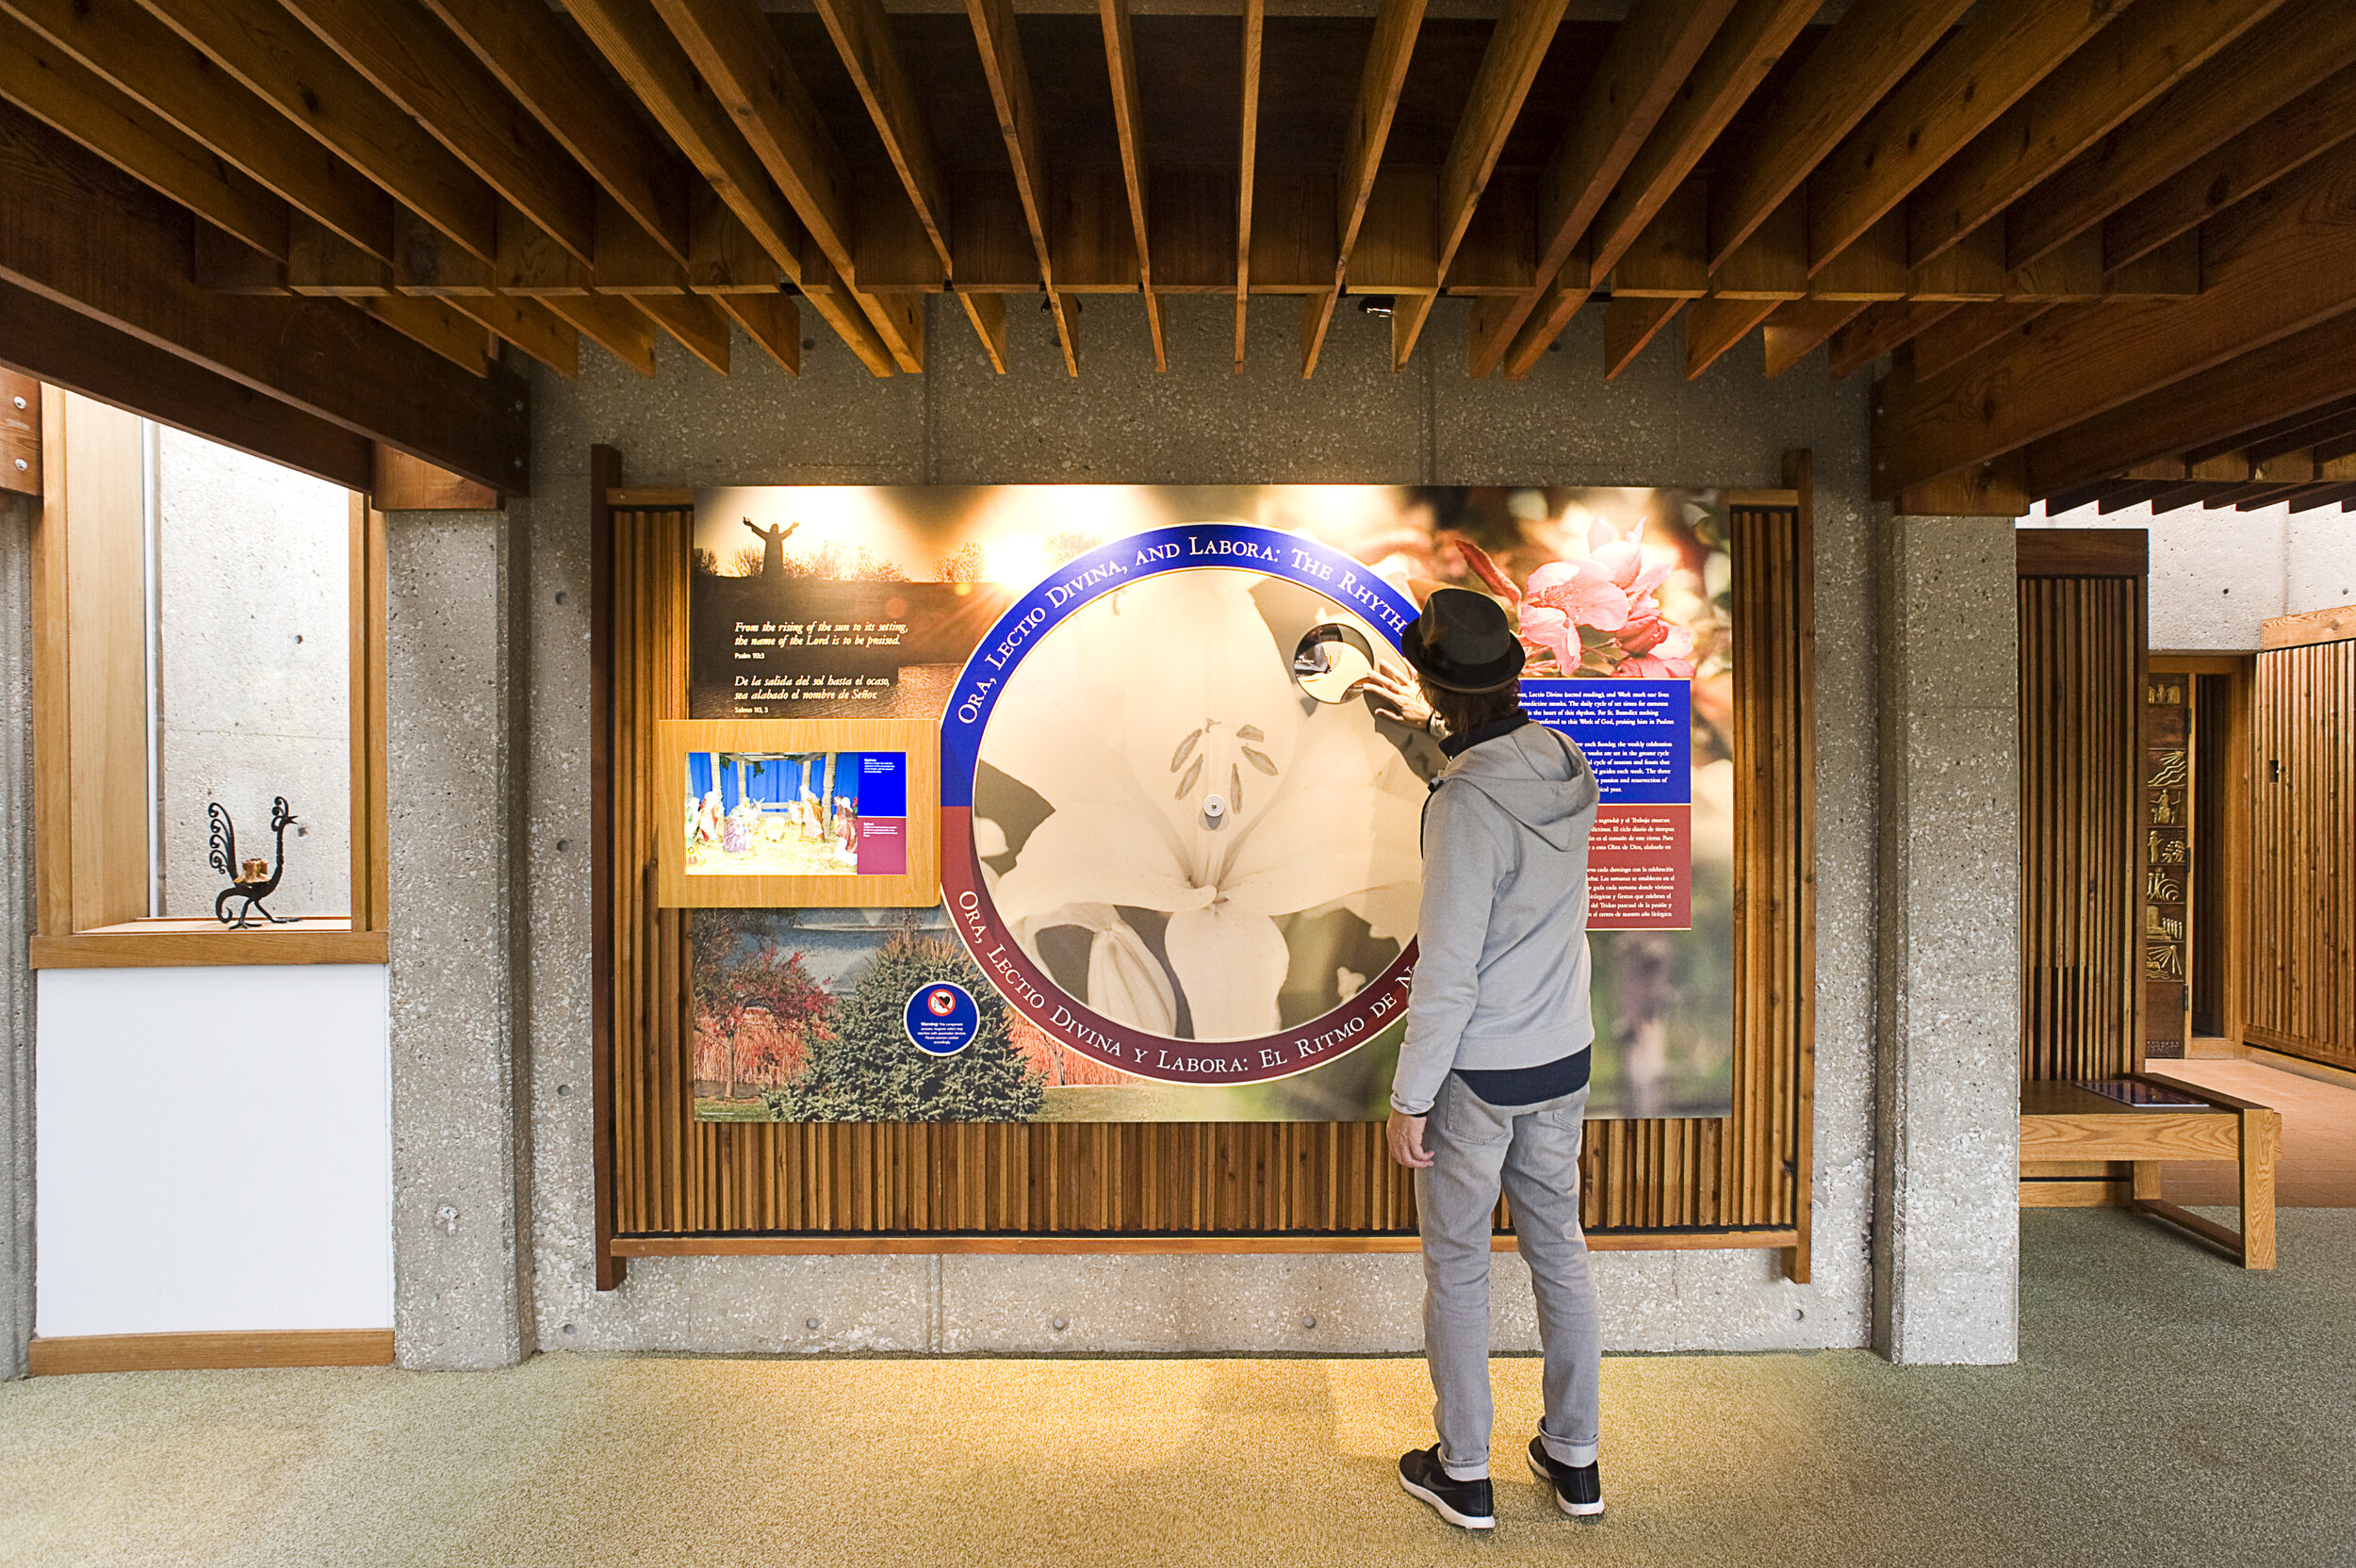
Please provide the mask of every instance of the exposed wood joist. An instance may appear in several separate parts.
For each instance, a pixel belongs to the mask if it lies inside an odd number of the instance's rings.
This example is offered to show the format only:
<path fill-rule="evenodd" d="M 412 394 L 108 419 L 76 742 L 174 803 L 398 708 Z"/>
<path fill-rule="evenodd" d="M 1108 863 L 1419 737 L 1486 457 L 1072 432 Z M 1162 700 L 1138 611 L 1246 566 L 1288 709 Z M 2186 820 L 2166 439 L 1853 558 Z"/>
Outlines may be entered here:
<path fill-rule="evenodd" d="M 2111 214 L 2256 124 L 2281 106 L 2356 60 L 2356 9 L 2338 0 L 2290 0 L 2215 54 L 2206 63 L 2119 125 L 2095 146 L 2054 173 L 2006 213 L 2008 266 L 2025 266 L 2095 226 Z"/>
<path fill-rule="evenodd" d="M 446 299 L 389 293 L 352 297 L 350 302 L 359 310 L 473 375 L 486 375 L 497 352 L 496 335 L 479 320 L 457 310 Z"/>
<path fill-rule="evenodd" d="M 38 33 L 0 12 L 0 96 L 10 100 L 264 255 L 284 262 L 288 245 L 288 207 L 285 201 Z"/>
<path fill-rule="evenodd" d="M 280 0 L 354 70 L 425 127 L 482 181 L 581 261 L 593 260 L 594 186 L 568 154 L 463 43 L 414 0 Z"/>
<path fill-rule="evenodd" d="M 1160 302 L 1153 286 L 1147 211 L 1147 179 L 1136 53 L 1127 0 L 1099 0 L 1099 13 L 1108 69 L 1116 131 L 1137 260 L 1138 279 L 1157 372 L 1169 369 Z"/>
<path fill-rule="evenodd" d="M 1241 66 L 1239 162 L 1235 327 L 1233 367 L 1239 375 L 1245 365 L 1254 208 L 1259 112 L 1265 33 L 1266 0 L 1244 0 Z"/>
<path fill-rule="evenodd" d="M 1693 381 L 1769 317 L 1781 302 L 1774 300 L 1714 298 L 1696 299 L 1684 314 L 1686 352 L 1685 378 Z"/>
<path fill-rule="evenodd" d="M 2309 414 L 2344 397 L 2356 396 L 2356 313 L 2337 317 L 2224 362 L 2187 384 L 2139 397 L 2030 443 L 2026 452 L 2031 491 L 2042 494 L 2122 472 L 2154 458 Z"/>
<path fill-rule="evenodd" d="M 1711 267 L 1714 271 L 1788 201 L 1800 192 L 1809 175 L 1946 33 L 1972 0 L 1856 0 L 1780 90 L 1761 122 L 1712 188 Z"/>
<path fill-rule="evenodd" d="M 275 0 L 141 0 L 148 9 L 239 82 L 480 260 L 488 263 L 495 257 L 498 198 L 492 188 Z"/>
<path fill-rule="evenodd" d="M 916 89 L 909 75 L 880 0 L 817 0 L 817 7 L 853 84 L 858 90 L 945 279 L 952 276 L 950 193 Z M 1006 302 L 1001 296 L 959 289 L 957 295 L 996 374 L 1006 372 Z"/>
<path fill-rule="evenodd" d="M 1922 182 L 1906 203 L 1910 260 L 1919 263 L 1944 251 L 2003 212 L 2024 193 L 2094 145 L 2101 138 L 2201 67 L 2282 5 L 2283 0 L 2136 0 L 2122 16 L 2070 56 Z"/>
<path fill-rule="evenodd" d="M 2026 328 L 2053 306 L 2045 302 L 1965 302 L 1912 338 L 1914 373 L 1924 378 L 1939 375 Z"/>
<path fill-rule="evenodd" d="M 1338 248 L 1331 286 L 1304 297 L 1301 331 L 1302 374 L 1305 379 L 1315 370 L 1332 318 L 1345 285 L 1349 263 L 1377 182 L 1382 159 L 1425 9 L 1425 0 L 1382 0 L 1357 91 L 1334 189 Z"/>
<path fill-rule="evenodd" d="M 672 256 L 684 263 L 689 256 L 689 168 L 679 154 L 645 126 L 635 106 L 614 86 L 571 28 L 544 7 L 511 5 L 504 0 L 424 0 L 428 7 L 606 193 Z"/>
<path fill-rule="evenodd" d="M 390 258 L 394 204 L 385 192 L 221 71 L 211 59 L 129 0 L 6 0 L 0 7 L 129 97 L 347 241 L 382 260 Z"/>
<path fill-rule="evenodd" d="M 1804 300 L 1781 302 L 1761 326 L 1765 353 L 1765 374 L 1770 378 L 1778 377 L 1802 361 L 1873 305 L 1870 301 Z"/>
<path fill-rule="evenodd" d="M 804 254 L 805 228 L 743 136 L 702 82 L 691 61 L 646 0 L 569 0 L 568 12 L 726 205 L 871 372 L 881 377 L 896 373 L 897 362 L 862 308 L 853 302 L 824 253 Z"/>
<path fill-rule="evenodd" d="M 924 319 L 922 300 L 875 294 L 858 288 L 854 246 L 852 176 L 769 22 L 753 0 L 653 0 L 660 13 L 833 268 L 847 283 L 851 299 L 875 327 L 901 370 L 913 373 L 923 369 Z"/>
<path fill-rule="evenodd" d="M 656 373 L 656 332 L 650 319 L 630 297 L 597 294 L 581 295 L 550 295 L 541 301 L 549 310 L 642 377 L 650 378 Z"/>
<path fill-rule="evenodd" d="M 12 283 L 0 280 L 0 365 L 352 489 L 368 484 L 374 445 L 368 438 Z"/>
<path fill-rule="evenodd" d="M 1661 0 L 1631 11 L 1615 31 L 1540 181 L 1534 287 L 1515 297 L 1483 300 L 1476 305 L 1470 349 L 1471 371 L 1477 377 L 1488 376 L 1502 363 L 1510 375 L 1526 374 L 1593 290 L 1592 253 L 1585 266 L 1572 267 L 1596 217 L 1732 8 L 1733 0 Z"/>
<path fill-rule="evenodd" d="M 1435 286 L 1430 293 L 1400 294 L 1393 309 L 1393 368 L 1404 368 L 1452 265 L 1565 9 L 1567 0 L 1507 0 L 1487 45 L 1439 179 L 1436 248 L 1432 270 Z"/>
<path fill-rule="evenodd" d="M 1833 379 L 1842 379 L 1867 367 L 1882 355 L 1892 352 L 1959 308 L 1961 302 L 1950 301 L 1906 301 L 1873 303 L 1868 311 L 1831 334 L 1829 369 Z"/>
<path fill-rule="evenodd" d="M 1687 302 L 1688 295 L 1615 295 L 1604 305 L 1603 372 L 1606 380 L 1615 379 L 1628 368 Z"/>
<path fill-rule="evenodd" d="M 1010 0 L 966 0 L 967 16 L 973 31 L 1021 205 L 1035 253 L 1046 304 L 1054 319 L 1068 375 L 1078 376 L 1077 307 L 1057 288 L 1047 223 L 1047 176 L 1035 101 Z"/>
<path fill-rule="evenodd" d="M 2336 73 L 2267 117 L 2110 214 L 2099 229 L 2103 264 L 2114 270 L 2130 267 L 2197 229 L 2200 224 L 2356 134 L 2356 64 Z"/>
<path fill-rule="evenodd" d="M 2356 149 L 2343 145 L 2218 218 L 2203 235 L 2203 293 L 2180 303 L 2086 307 L 2049 313 L 2006 352 L 1975 360 L 1966 373 L 1922 383 L 1900 374 L 1877 391 L 1873 479 L 1878 496 L 2013 449 L 2140 395 L 2195 376 L 2250 350 L 2356 307 Z"/>
<path fill-rule="evenodd" d="M 1828 155 L 1809 179 L 1808 189 L 1808 253 L 1811 273 L 1834 259 L 1991 125 L 2113 20 L 2127 0 L 1981 0 L 1955 30 Z"/>
<path fill-rule="evenodd" d="M 529 492 L 528 385 L 496 365 L 485 377 L 469 376 L 387 329 L 332 301 L 207 292 L 188 276 L 194 218 L 182 208 L 13 107 L 0 107 L 0 277 L 221 376 L 277 398 L 313 416 L 515 495 Z"/>
<path fill-rule="evenodd" d="M 1819 8 L 1808 0 L 1740 0 L 1597 213 L 1590 265 L 1593 281 L 1601 286 L 1622 255 L 1689 175 Z"/>

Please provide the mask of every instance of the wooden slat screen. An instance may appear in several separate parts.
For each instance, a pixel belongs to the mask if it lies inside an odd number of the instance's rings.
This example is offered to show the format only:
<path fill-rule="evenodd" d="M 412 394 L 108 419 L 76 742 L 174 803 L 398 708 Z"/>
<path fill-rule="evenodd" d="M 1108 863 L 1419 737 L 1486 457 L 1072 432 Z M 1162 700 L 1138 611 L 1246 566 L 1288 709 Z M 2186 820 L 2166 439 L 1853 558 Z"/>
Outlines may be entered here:
<path fill-rule="evenodd" d="M 2141 715 L 2145 654 L 2145 584 L 2139 536 L 2131 561 L 2105 563 L 2063 558 L 2043 530 L 2021 531 L 2018 606 L 2021 792 L 2022 995 L 2021 1075 L 2024 1081 L 2117 1075 L 2141 1068 L 2143 832 Z"/>
<path fill-rule="evenodd" d="M 2344 1068 L 2356 1067 L 2356 641 L 2342 640 L 2260 652 L 2256 657 L 2250 710 L 2251 839 L 2250 858 L 2247 1041 Z"/>
<path fill-rule="evenodd" d="M 948 1250 L 998 1237 L 1150 1237 L 1213 1247 L 1219 1238 L 1325 1237 L 1333 1250 L 1393 1245 L 1415 1231 L 1411 1180 L 1386 1157 L 1380 1123 L 1093 1124 L 791 1124 L 695 1122 L 688 1070 L 689 988 L 684 913 L 653 906 L 654 832 L 676 817 L 642 795 L 655 721 L 684 714 L 689 510 L 614 507 L 597 555 L 605 564 L 607 791 L 599 872 L 606 906 L 610 1142 L 598 1152 L 611 1172 L 601 1258 L 617 1236 L 640 1253 L 714 1237 L 744 1238 L 732 1250 L 849 1250 L 900 1237 Z M 1738 612 L 1736 722 L 1746 764 L 1738 784 L 1735 1096 L 1728 1119 L 1590 1122 L 1583 1215 L 1607 1244 L 1615 1232 L 1634 1245 L 1693 1245 L 1695 1231 L 1799 1233 L 1804 1269 L 1812 1097 L 1813 902 L 1810 537 L 1805 510 L 1780 506 L 1733 513 Z"/>

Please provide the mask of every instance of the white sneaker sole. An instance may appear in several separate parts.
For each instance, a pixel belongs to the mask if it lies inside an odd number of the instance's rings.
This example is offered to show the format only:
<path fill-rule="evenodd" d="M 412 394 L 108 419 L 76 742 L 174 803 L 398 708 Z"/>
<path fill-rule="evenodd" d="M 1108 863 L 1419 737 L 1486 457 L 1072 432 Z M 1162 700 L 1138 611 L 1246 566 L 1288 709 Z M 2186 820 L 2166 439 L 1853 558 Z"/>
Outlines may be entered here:
<path fill-rule="evenodd" d="M 1562 1512 L 1575 1518 L 1597 1518 L 1604 1513 L 1604 1505 L 1601 1499 L 1590 1504 L 1574 1504 L 1564 1497 L 1551 1476 L 1532 1455 L 1529 1457 L 1530 1467 L 1535 1478 L 1546 1487 Z"/>
<path fill-rule="evenodd" d="M 1399 1482 L 1404 1492 L 1427 1504 L 1450 1523 L 1466 1529 L 1494 1529 L 1495 1516 L 1469 1515 L 1458 1512 L 1433 1492 L 1411 1482 L 1404 1474 L 1398 1474 Z"/>

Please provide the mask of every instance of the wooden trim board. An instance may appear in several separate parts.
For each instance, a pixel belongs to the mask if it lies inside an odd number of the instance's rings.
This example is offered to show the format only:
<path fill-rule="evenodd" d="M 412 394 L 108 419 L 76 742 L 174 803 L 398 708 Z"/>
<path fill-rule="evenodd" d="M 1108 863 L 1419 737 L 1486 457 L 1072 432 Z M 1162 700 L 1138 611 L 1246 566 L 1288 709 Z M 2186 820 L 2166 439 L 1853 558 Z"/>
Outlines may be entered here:
<path fill-rule="evenodd" d="M 1418 1252 L 1421 1240 L 1414 1234 L 1171 1236 L 1102 1235 L 869 1235 L 845 1233 L 831 1235 L 733 1236 L 620 1236 L 611 1246 L 617 1257 L 863 1255 L 1271 1254 L 1384 1254 Z M 1591 1233 L 1586 1238 L 1590 1250 L 1788 1250 L 1799 1245 L 1797 1230 L 1786 1229 Z M 1517 1244 L 1511 1233 L 1493 1235 L 1493 1251 L 1513 1251 Z"/>
<path fill-rule="evenodd" d="M 2147 529 L 2063 529 L 2029 528 L 2015 530 L 2018 577 L 2111 577 L 2142 578 L 2148 575 L 2149 545 Z"/>
<path fill-rule="evenodd" d="M 2261 647 L 2269 650 L 2356 639 L 2356 604 L 2267 619 L 2261 623 Z"/>
<path fill-rule="evenodd" d="M 386 1329 L 177 1332 L 33 1338 L 27 1348 L 28 1374 L 35 1377 L 112 1372 L 391 1365 L 395 1351 L 395 1331 Z"/>
<path fill-rule="evenodd" d="M 309 964 L 384 964 L 389 961 L 389 933 L 352 929 L 346 920 L 319 919 L 270 929 L 238 930 L 179 921 L 137 922 L 123 926 L 55 936 L 36 935 L 29 941 L 30 969 L 199 967 Z"/>

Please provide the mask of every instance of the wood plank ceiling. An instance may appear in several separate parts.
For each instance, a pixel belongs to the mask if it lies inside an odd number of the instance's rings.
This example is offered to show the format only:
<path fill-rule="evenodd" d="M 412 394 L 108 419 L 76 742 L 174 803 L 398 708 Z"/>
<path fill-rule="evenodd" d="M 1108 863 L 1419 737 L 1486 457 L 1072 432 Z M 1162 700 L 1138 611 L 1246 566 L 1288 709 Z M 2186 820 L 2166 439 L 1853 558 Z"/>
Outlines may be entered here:
<path fill-rule="evenodd" d="M 1201 293 L 1236 301 L 1234 360 L 1280 355 L 1313 375 L 1340 310 L 1388 316 L 1394 366 L 1406 366 L 1441 295 L 1470 300 L 1469 373 L 1524 378 L 1581 310 L 1599 312 L 1606 378 L 1676 326 L 1689 379 L 1739 351 L 1776 377 L 1823 351 L 1834 377 L 1889 364 L 1874 400 L 1874 489 L 1917 510 L 2019 511 L 2029 502 L 2319 506 L 2356 495 L 2356 5 L 2331 0 L 0 0 L 0 317 L 55 335 L 58 304 L 241 387 L 513 491 L 515 458 L 352 406 L 401 378 L 470 407 L 508 346 L 569 377 L 585 340 L 648 376 L 666 340 L 725 374 L 742 336 L 791 371 L 823 333 L 879 377 L 924 370 L 927 293 L 949 292 L 994 368 L 1014 354 L 1009 309 L 1043 311 L 1066 371 L 1105 373 L 1081 325 L 1089 295 L 1141 296 L 1155 368 L 1169 368 L 1164 298 Z M 331 318 L 367 329 L 342 401 L 209 346 L 203 333 Z M 139 300 L 95 299 L 100 262 L 41 239 L 70 211 L 106 250 L 107 221 L 189 236 L 178 276 L 139 279 Z M 1296 297 L 1298 341 L 1252 338 L 1247 299 Z M 45 199 L 8 195 L 30 173 Z"/>

